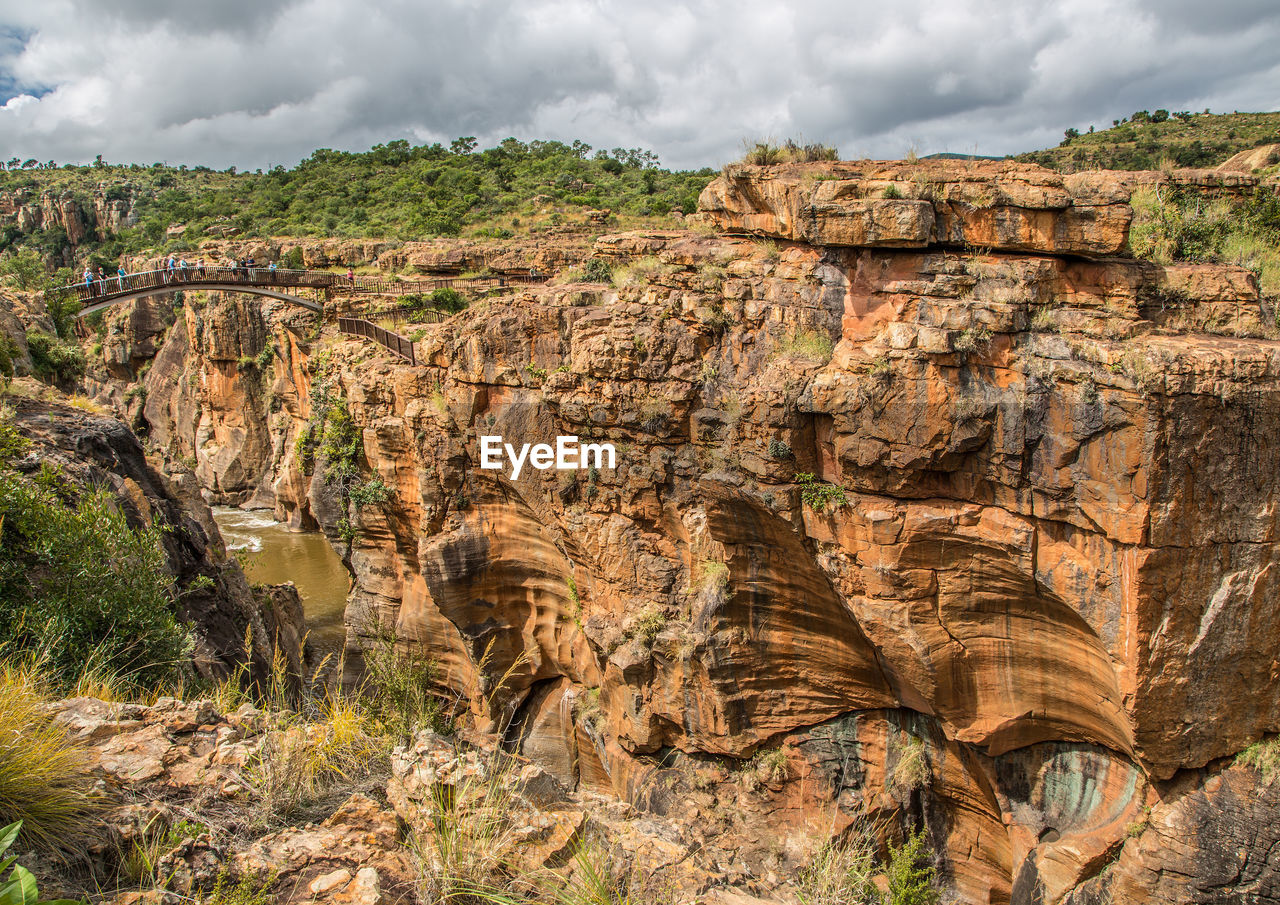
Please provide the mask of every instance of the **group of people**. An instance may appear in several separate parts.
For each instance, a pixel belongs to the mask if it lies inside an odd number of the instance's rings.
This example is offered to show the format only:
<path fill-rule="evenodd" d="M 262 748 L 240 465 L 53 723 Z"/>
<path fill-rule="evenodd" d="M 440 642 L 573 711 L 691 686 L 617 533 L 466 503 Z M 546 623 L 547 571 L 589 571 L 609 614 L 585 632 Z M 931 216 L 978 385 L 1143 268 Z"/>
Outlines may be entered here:
<path fill-rule="evenodd" d="M 209 276 L 209 270 L 217 266 L 200 260 L 190 263 L 183 257 L 170 255 L 159 269 L 136 274 L 159 274 L 159 279 L 164 283 L 182 283 L 193 279 L 202 280 Z M 101 265 L 95 270 L 90 266 L 85 267 L 82 280 L 87 293 L 90 297 L 97 297 L 112 291 L 124 291 L 129 273 L 121 263 L 114 276 L 109 275 Z M 233 259 L 223 268 L 231 271 L 229 279 L 257 282 L 265 269 L 271 283 L 277 281 L 278 265 L 275 261 L 263 269 L 252 257 L 241 259 Z"/>
<path fill-rule="evenodd" d="M 203 280 L 214 275 L 209 272 L 219 267 L 199 260 L 189 264 L 185 258 L 170 254 L 159 270 L 141 272 L 135 276 L 159 274 L 159 280 L 166 284 L 186 282 L 190 280 Z M 274 261 L 264 268 L 252 256 L 240 259 L 233 259 L 226 265 L 220 265 L 223 271 L 229 270 L 230 274 L 217 274 L 218 278 L 225 277 L 231 281 L 258 282 L 263 279 L 264 271 L 267 280 L 272 283 L 279 282 L 278 264 Z M 109 275 L 101 265 L 95 270 L 90 266 L 86 266 L 83 275 L 83 284 L 89 298 L 98 297 L 112 291 L 125 291 L 130 275 L 121 263 L 114 277 Z M 355 287 L 355 273 L 349 266 L 344 276 L 349 285 Z M 154 277 L 138 284 L 140 288 L 149 286 L 156 281 Z"/>

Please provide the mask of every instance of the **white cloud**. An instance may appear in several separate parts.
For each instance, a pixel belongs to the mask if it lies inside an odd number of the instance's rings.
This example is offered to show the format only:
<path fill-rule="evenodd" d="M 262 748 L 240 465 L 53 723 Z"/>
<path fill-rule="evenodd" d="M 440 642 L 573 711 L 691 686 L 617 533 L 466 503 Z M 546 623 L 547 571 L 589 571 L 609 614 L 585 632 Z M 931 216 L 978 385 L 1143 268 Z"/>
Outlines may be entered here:
<path fill-rule="evenodd" d="M 1280 11 L 1272 0 L 1222 0 L 1209 9 L 1197 0 L 902 0 L 898 3 L 752 0 L 636 3 L 607 0 L 438 0 L 427 5 L 411 0 L 223 0 L 116 0 L 109 10 L 95 0 L 0 0 L 0 156 L 86 162 L 100 153 L 111 161 L 178 161 L 244 168 L 296 162 L 317 147 L 360 149 L 395 138 L 446 141 L 467 133 L 491 144 L 508 135 L 654 148 L 669 166 L 717 165 L 739 154 L 743 138 L 803 136 L 836 144 L 848 156 L 899 156 L 908 148 L 1000 154 L 1056 143 L 1065 127 L 1101 126 L 1138 108 L 1276 109 Z"/>

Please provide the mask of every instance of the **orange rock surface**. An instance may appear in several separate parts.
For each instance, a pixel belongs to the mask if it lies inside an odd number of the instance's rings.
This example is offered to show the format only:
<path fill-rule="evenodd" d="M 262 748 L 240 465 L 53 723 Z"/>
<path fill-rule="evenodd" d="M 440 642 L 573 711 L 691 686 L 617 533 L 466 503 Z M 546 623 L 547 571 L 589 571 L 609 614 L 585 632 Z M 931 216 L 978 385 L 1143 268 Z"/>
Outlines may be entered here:
<path fill-rule="evenodd" d="M 1194 901 L 1240 847 L 1250 871 L 1240 890 L 1266 889 L 1267 843 L 1246 841 L 1247 827 L 1276 821 L 1276 794 L 1268 790 L 1210 840 L 1193 836 L 1206 813 L 1237 808 L 1254 778 L 1223 760 L 1280 729 L 1280 630 L 1272 617 L 1280 587 L 1280 344 L 1253 274 L 1227 265 L 1158 265 L 1126 258 L 1130 190 L 1159 177 L 1217 192 L 1238 188 L 1202 174 L 1058 175 L 1026 164 L 856 163 L 730 169 L 702 194 L 703 218 L 721 231 L 633 233 L 600 238 L 593 253 L 615 264 L 616 284 L 548 285 L 423 328 L 415 368 L 349 336 L 309 340 L 303 318 L 267 305 L 262 323 L 278 352 L 259 392 L 231 364 L 267 342 L 249 311 L 218 301 L 170 332 L 147 379 L 146 419 L 157 437 L 236 501 L 258 494 L 294 525 L 321 524 L 356 576 L 347 612 L 350 658 L 383 629 L 437 660 L 441 679 L 485 726 L 502 728 L 560 778 L 661 810 L 672 758 L 685 767 L 765 756 L 782 771 L 740 804 L 777 833 L 817 833 L 871 815 L 892 839 L 910 825 L 926 825 L 947 885 L 965 902 Z M 359 437 L 359 468 L 389 488 L 385 502 L 355 506 L 299 456 L 298 436 L 313 428 L 319 385 L 344 398 Z M 480 471 L 480 435 L 546 443 L 561 433 L 617 444 L 617 467 L 572 471 Z M 1185 875 L 1175 866 L 1183 849 L 1199 868 Z"/>

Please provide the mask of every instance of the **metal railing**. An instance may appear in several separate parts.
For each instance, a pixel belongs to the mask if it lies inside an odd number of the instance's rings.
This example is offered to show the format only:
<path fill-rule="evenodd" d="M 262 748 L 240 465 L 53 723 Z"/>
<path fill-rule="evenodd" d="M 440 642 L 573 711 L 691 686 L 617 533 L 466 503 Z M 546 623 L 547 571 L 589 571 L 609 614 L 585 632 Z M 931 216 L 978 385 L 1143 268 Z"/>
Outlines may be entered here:
<path fill-rule="evenodd" d="M 382 345 L 411 364 L 416 364 L 416 354 L 413 341 L 361 318 L 340 317 L 337 319 L 339 331 L 346 334 L 370 339 Z"/>
<path fill-rule="evenodd" d="M 386 280 L 379 277 L 351 276 L 319 270 L 272 269 L 268 267 L 219 266 L 197 263 L 189 266 L 104 277 L 57 288 L 54 292 L 74 293 L 83 305 L 97 304 L 139 291 L 155 289 L 170 289 L 174 291 L 214 284 L 240 284 L 266 288 L 308 288 L 355 294 L 401 295 L 425 293 L 444 288 L 501 288 L 509 285 L 545 282 L 546 278 L 538 275 L 499 276 L 468 279 L 451 278 L 411 281 Z"/>

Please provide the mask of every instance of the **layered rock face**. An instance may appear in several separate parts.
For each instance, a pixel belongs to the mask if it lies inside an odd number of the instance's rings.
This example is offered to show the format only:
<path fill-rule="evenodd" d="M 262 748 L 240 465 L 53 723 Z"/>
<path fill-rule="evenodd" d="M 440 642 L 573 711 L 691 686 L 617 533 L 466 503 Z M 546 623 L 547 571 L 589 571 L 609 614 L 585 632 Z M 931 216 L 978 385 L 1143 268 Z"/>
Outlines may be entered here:
<path fill-rule="evenodd" d="M 25 233 L 56 228 L 63 229 L 71 246 L 76 246 L 89 239 L 103 239 L 120 230 L 135 225 L 137 220 L 129 197 L 113 198 L 100 191 L 87 203 L 67 194 L 57 195 L 47 194 L 37 195 L 27 189 L 0 193 L 0 225 L 12 226 Z"/>
<path fill-rule="evenodd" d="M 1224 760 L 1280 728 L 1277 529 L 1280 344 L 1252 273 L 1224 266 L 1146 264 L 1125 257 L 1131 188 L 1167 178 L 1213 193 L 1237 191 L 1236 176 L 1055 174 L 1030 166 L 841 164 L 732 170 L 703 193 L 703 219 L 720 230 L 605 236 L 594 251 L 615 265 L 615 283 L 551 286 L 423 328 L 417 368 L 396 363 L 374 345 L 327 335 L 311 343 L 286 314 L 216 306 L 167 340 L 149 377 L 146 415 L 154 436 L 195 457 L 216 489 L 273 497 L 280 517 L 320 525 L 344 551 L 355 578 L 347 615 L 351 650 L 385 630 L 437 660 L 441 680 L 487 725 L 573 786 L 610 791 L 660 812 L 686 806 L 699 769 L 751 759 L 771 780 L 749 795 L 715 787 L 777 833 L 822 833 L 868 818 L 892 836 L 908 825 L 927 826 L 945 882 L 963 902 L 1221 901 L 1222 891 L 1277 901 L 1269 838 L 1280 797 L 1251 771 Z M 343 401 L 357 432 L 361 470 L 387 487 L 386 497 L 346 495 L 297 440 L 316 429 L 318 388 Z M 616 444 L 616 461 L 574 471 L 481 469 L 481 436 L 499 436 L 516 446 L 568 436 Z M 241 390 L 228 364 L 266 338 L 273 334 L 272 411 Z M 189 426 L 228 422 L 242 408 L 242 478 L 227 479 L 225 435 Z M 747 869 L 763 871 L 763 855 L 742 850 Z"/>

